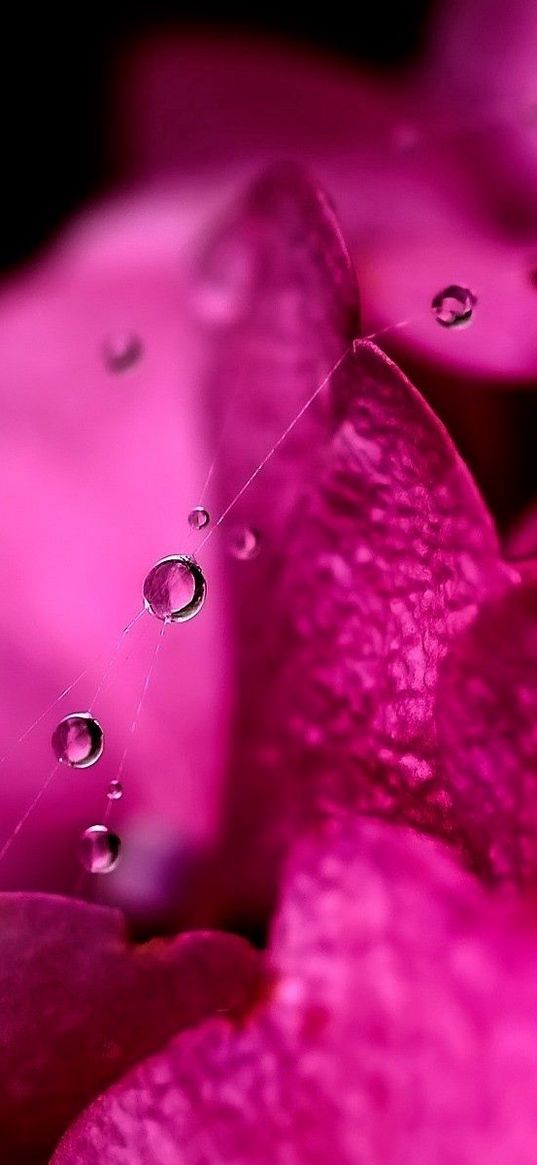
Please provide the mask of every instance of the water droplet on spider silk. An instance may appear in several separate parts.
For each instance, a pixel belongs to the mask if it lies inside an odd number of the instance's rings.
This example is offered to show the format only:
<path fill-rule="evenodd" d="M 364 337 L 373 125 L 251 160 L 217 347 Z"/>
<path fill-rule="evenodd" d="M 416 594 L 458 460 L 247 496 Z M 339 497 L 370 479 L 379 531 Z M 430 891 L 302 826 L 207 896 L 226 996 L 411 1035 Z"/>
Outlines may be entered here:
<path fill-rule="evenodd" d="M 188 555 L 170 555 L 158 561 L 145 578 L 143 589 L 143 594 L 146 610 L 162 621 L 182 623 L 188 621 L 198 614 L 204 604 L 207 588 L 206 581 L 202 570 L 198 563 Z"/>
<path fill-rule="evenodd" d="M 114 374 L 126 371 L 138 363 L 143 353 L 143 345 L 139 336 L 133 332 L 125 331 L 109 335 L 106 339 L 103 346 L 103 360 L 108 371 Z"/>
<path fill-rule="evenodd" d="M 80 863 L 86 871 L 95 874 L 105 874 L 110 872 L 116 867 L 120 857 L 121 843 L 119 837 L 104 825 L 98 824 L 86 828 L 80 836 L 79 847 L 79 853 Z"/>
<path fill-rule="evenodd" d="M 210 520 L 209 512 L 203 506 L 197 506 L 191 510 L 188 516 L 189 525 L 196 530 L 202 530 L 209 524 Z"/>
<path fill-rule="evenodd" d="M 121 783 L 117 778 L 110 781 L 107 790 L 107 796 L 110 801 L 115 801 L 121 799 L 123 795 L 123 787 Z"/>
<path fill-rule="evenodd" d="M 235 558 L 242 561 L 246 561 L 251 560 L 257 556 L 260 549 L 260 534 L 255 528 L 247 526 L 237 526 L 230 531 L 228 539 L 228 546 L 230 554 Z"/>
<path fill-rule="evenodd" d="M 51 742 L 54 753 L 59 761 L 75 768 L 86 768 L 95 764 L 102 754 L 104 745 L 103 731 L 101 725 L 87 712 L 79 712 L 67 716 L 59 722 L 52 735 Z"/>
<path fill-rule="evenodd" d="M 437 322 L 442 326 L 447 328 L 464 326 L 470 323 L 477 298 L 473 292 L 465 287 L 457 285 L 450 285 L 441 291 L 433 298 L 431 306 Z"/>

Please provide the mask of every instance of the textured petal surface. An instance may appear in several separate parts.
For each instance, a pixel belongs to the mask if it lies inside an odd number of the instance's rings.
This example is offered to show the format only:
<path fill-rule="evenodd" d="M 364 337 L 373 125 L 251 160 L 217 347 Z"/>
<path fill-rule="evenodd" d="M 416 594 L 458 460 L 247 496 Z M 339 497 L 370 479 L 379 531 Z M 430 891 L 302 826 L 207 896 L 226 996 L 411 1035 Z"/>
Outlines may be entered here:
<path fill-rule="evenodd" d="M 358 334 L 359 316 L 356 280 L 333 209 L 317 183 L 298 167 L 282 164 L 271 169 L 252 186 L 230 224 L 225 225 L 201 261 L 197 303 L 208 330 L 212 361 L 208 373 L 208 395 L 219 421 L 214 495 L 218 500 L 217 513 L 229 505 Z M 251 736 L 258 724 L 257 710 L 265 704 L 267 681 L 274 667 L 274 625 L 277 614 L 275 583 L 287 556 L 287 526 L 305 482 L 317 474 L 326 435 L 332 424 L 330 395 L 327 386 L 305 412 L 272 458 L 238 500 L 215 536 L 226 549 L 235 529 L 247 526 L 260 532 L 260 553 L 253 562 L 237 561 L 227 553 L 229 587 L 235 619 L 239 694 L 233 763 L 234 782 L 228 808 L 230 838 L 226 841 L 230 876 L 234 856 L 242 851 L 253 814 L 258 820 L 265 815 L 260 789 L 247 759 L 251 753 Z M 262 880 L 267 869 L 257 854 L 252 862 L 252 876 Z M 268 793 L 274 814 L 278 791 L 276 781 Z"/>
<path fill-rule="evenodd" d="M 202 931 L 170 941 L 156 940 L 141 946 L 130 945 L 120 913 L 108 909 L 50 896 L 13 894 L 0 896 L 0 1159 L 11 1164 L 42 1160 L 73 1117 L 95 1095 L 139 1059 L 159 1048 L 172 1034 L 218 1011 L 240 1014 L 252 1000 L 257 984 L 257 964 L 253 953 L 244 941 L 232 936 Z"/>
<path fill-rule="evenodd" d="M 403 819 L 446 835 L 452 828 L 449 798 L 439 777 L 434 705 L 438 664 L 452 640 L 474 616 L 480 602 L 507 586 L 510 574 L 500 561 L 496 534 L 476 487 L 439 421 L 401 372 L 374 345 L 359 342 L 332 379 L 331 389 L 341 424 L 327 451 L 320 475 L 305 497 L 287 540 L 287 564 L 279 603 L 285 614 L 274 656 L 281 661 L 267 705 L 255 757 L 271 788 L 277 771 L 286 772 L 288 796 L 297 798 L 299 814 L 334 813 L 350 807 Z"/>
<path fill-rule="evenodd" d="M 473 624 L 453 647 L 442 669 L 437 695 L 437 713 L 445 778 L 468 841 L 468 848 L 481 869 L 498 878 L 535 886 L 537 867 L 537 579 L 519 585 L 498 602 L 485 606 Z"/>
<path fill-rule="evenodd" d="M 329 1160 L 341 1165 L 404 1165 L 418 1158 L 422 1165 L 505 1165 L 506 1161 L 532 1165 L 537 1142 L 535 937 L 502 916 L 500 907 L 429 842 L 381 824 L 333 826 L 324 842 L 306 844 L 296 857 L 273 944 L 274 980 L 269 1001 L 235 1033 L 226 1022 L 212 1023 L 177 1040 L 124 1079 L 87 1112 L 61 1145 L 53 1165 L 205 1165 L 319 1165 Z"/>

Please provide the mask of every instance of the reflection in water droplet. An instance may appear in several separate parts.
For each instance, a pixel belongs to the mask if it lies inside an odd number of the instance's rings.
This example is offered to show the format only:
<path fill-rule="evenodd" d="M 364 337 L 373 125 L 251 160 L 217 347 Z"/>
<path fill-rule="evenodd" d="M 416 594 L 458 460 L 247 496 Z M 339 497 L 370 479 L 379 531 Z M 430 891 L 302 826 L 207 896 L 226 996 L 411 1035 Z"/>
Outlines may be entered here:
<path fill-rule="evenodd" d="M 123 787 L 121 783 L 118 779 L 113 779 L 109 783 L 107 791 L 107 796 L 109 800 L 118 800 L 122 798 L 123 794 Z"/>
<path fill-rule="evenodd" d="M 198 563 L 188 555 L 171 555 L 161 559 L 150 571 L 144 580 L 143 595 L 146 609 L 157 618 L 166 622 L 186 622 L 198 614 L 204 604 L 207 589 L 205 577 Z"/>
<path fill-rule="evenodd" d="M 255 528 L 246 526 L 237 526 L 230 531 L 228 538 L 228 546 L 230 554 L 237 559 L 243 561 L 251 560 L 258 555 L 260 548 L 260 534 Z"/>
<path fill-rule="evenodd" d="M 203 529 L 210 523 L 210 516 L 208 511 L 202 506 L 195 506 L 190 512 L 188 516 L 189 525 L 194 529 L 199 530 Z"/>
<path fill-rule="evenodd" d="M 116 866 L 119 860 L 121 845 L 120 838 L 105 825 L 99 824 L 86 828 L 80 836 L 79 847 L 79 853 L 80 863 L 87 872 L 98 874 L 105 874 L 111 872 Z"/>
<path fill-rule="evenodd" d="M 103 346 L 103 360 L 108 371 L 115 374 L 126 371 L 138 363 L 142 356 L 143 346 L 141 339 L 135 332 L 118 332 L 107 337 Z"/>
<path fill-rule="evenodd" d="M 104 744 L 103 731 L 100 724 L 87 712 L 81 712 L 67 716 L 59 722 L 52 735 L 51 742 L 54 753 L 59 761 L 77 768 L 86 768 L 92 766 L 102 755 Z"/>
<path fill-rule="evenodd" d="M 474 293 L 467 288 L 457 285 L 451 285 L 441 291 L 433 298 L 431 306 L 436 319 L 443 327 L 460 327 L 468 324 L 471 320 L 474 308 L 477 302 L 477 298 Z"/>

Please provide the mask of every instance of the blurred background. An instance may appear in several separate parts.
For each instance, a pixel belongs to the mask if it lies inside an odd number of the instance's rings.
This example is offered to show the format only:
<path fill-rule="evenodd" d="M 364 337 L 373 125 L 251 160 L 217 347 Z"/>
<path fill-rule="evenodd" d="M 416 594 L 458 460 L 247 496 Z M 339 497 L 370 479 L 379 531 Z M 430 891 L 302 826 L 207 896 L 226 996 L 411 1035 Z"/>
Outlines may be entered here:
<path fill-rule="evenodd" d="M 121 175 L 121 161 L 110 147 L 113 137 L 115 79 L 119 62 L 129 48 L 149 35 L 173 27 L 203 27 L 229 33 L 253 33 L 327 51 L 365 66 L 369 64 L 391 72 L 412 62 L 419 53 L 434 6 L 434 0 L 410 0 L 399 6 L 384 3 L 348 5 L 339 2 L 324 6 L 285 5 L 205 2 L 202 6 L 182 0 L 133 2 L 128 7 L 116 4 L 76 6 L 39 7 L 30 14 L 24 5 L 12 6 L 9 17 L 3 17 L 1 58 L 3 209 L 0 234 L 0 265 L 3 271 L 21 262 L 49 237 L 70 212 Z"/>

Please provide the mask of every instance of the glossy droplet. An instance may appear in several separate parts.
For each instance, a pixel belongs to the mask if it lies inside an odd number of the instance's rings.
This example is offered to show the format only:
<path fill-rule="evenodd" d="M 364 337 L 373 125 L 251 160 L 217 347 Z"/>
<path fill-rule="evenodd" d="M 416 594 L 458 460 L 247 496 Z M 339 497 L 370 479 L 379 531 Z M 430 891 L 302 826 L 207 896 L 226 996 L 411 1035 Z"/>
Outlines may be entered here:
<path fill-rule="evenodd" d="M 193 529 L 198 530 L 204 529 L 210 523 L 210 516 L 208 511 L 202 506 L 197 506 L 191 510 L 188 516 L 188 520 L 189 524 Z"/>
<path fill-rule="evenodd" d="M 144 582 L 143 595 L 146 609 L 157 618 L 166 622 L 186 622 L 198 614 L 204 603 L 206 596 L 206 580 L 200 566 L 188 555 L 170 555 L 160 560 L 149 572 Z"/>
<path fill-rule="evenodd" d="M 103 359 L 107 370 L 114 374 L 126 371 L 138 363 L 141 358 L 143 350 L 142 341 L 136 333 L 127 331 L 113 334 L 107 337 L 103 346 Z"/>
<path fill-rule="evenodd" d="M 101 725 L 87 711 L 69 715 L 60 721 L 52 735 L 51 742 L 54 753 L 60 762 L 76 768 L 86 768 L 95 764 L 102 754 L 104 745 L 103 731 Z"/>
<path fill-rule="evenodd" d="M 467 288 L 456 285 L 450 285 L 436 295 L 432 301 L 432 309 L 436 319 L 443 327 L 460 327 L 468 324 L 471 320 L 474 308 L 477 302 L 477 298 L 474 293 Z"/>
<path fill-rule="evenodd" d="M 123 787 L 120 781 L 116 779 L 112 779 L 109 784 L 107 791 L 107 795 L 108 799 L 112 801 L 121 799 L 123 795 Z"/>
<path fill-rule="evenodd" d="M 84 869 L 91 873 L 98 874 L 110 873 L 116 866 L 119 860 L 121 845 L 120 838 L 105 825 L 99 824 L 86 828 L 81 835 L 79 845 L 79 852 L 80 862 Z"/>
<path fill-rule="evenodd" d="M 246 526 L 238 526 L 231 530 L 229 535 L 228 544 L 229 551 L 232 556 L 239 560 L 244 561 L 250 560 L 256 557 L 260 549 L 260 534 L 255 528 Z"/>

